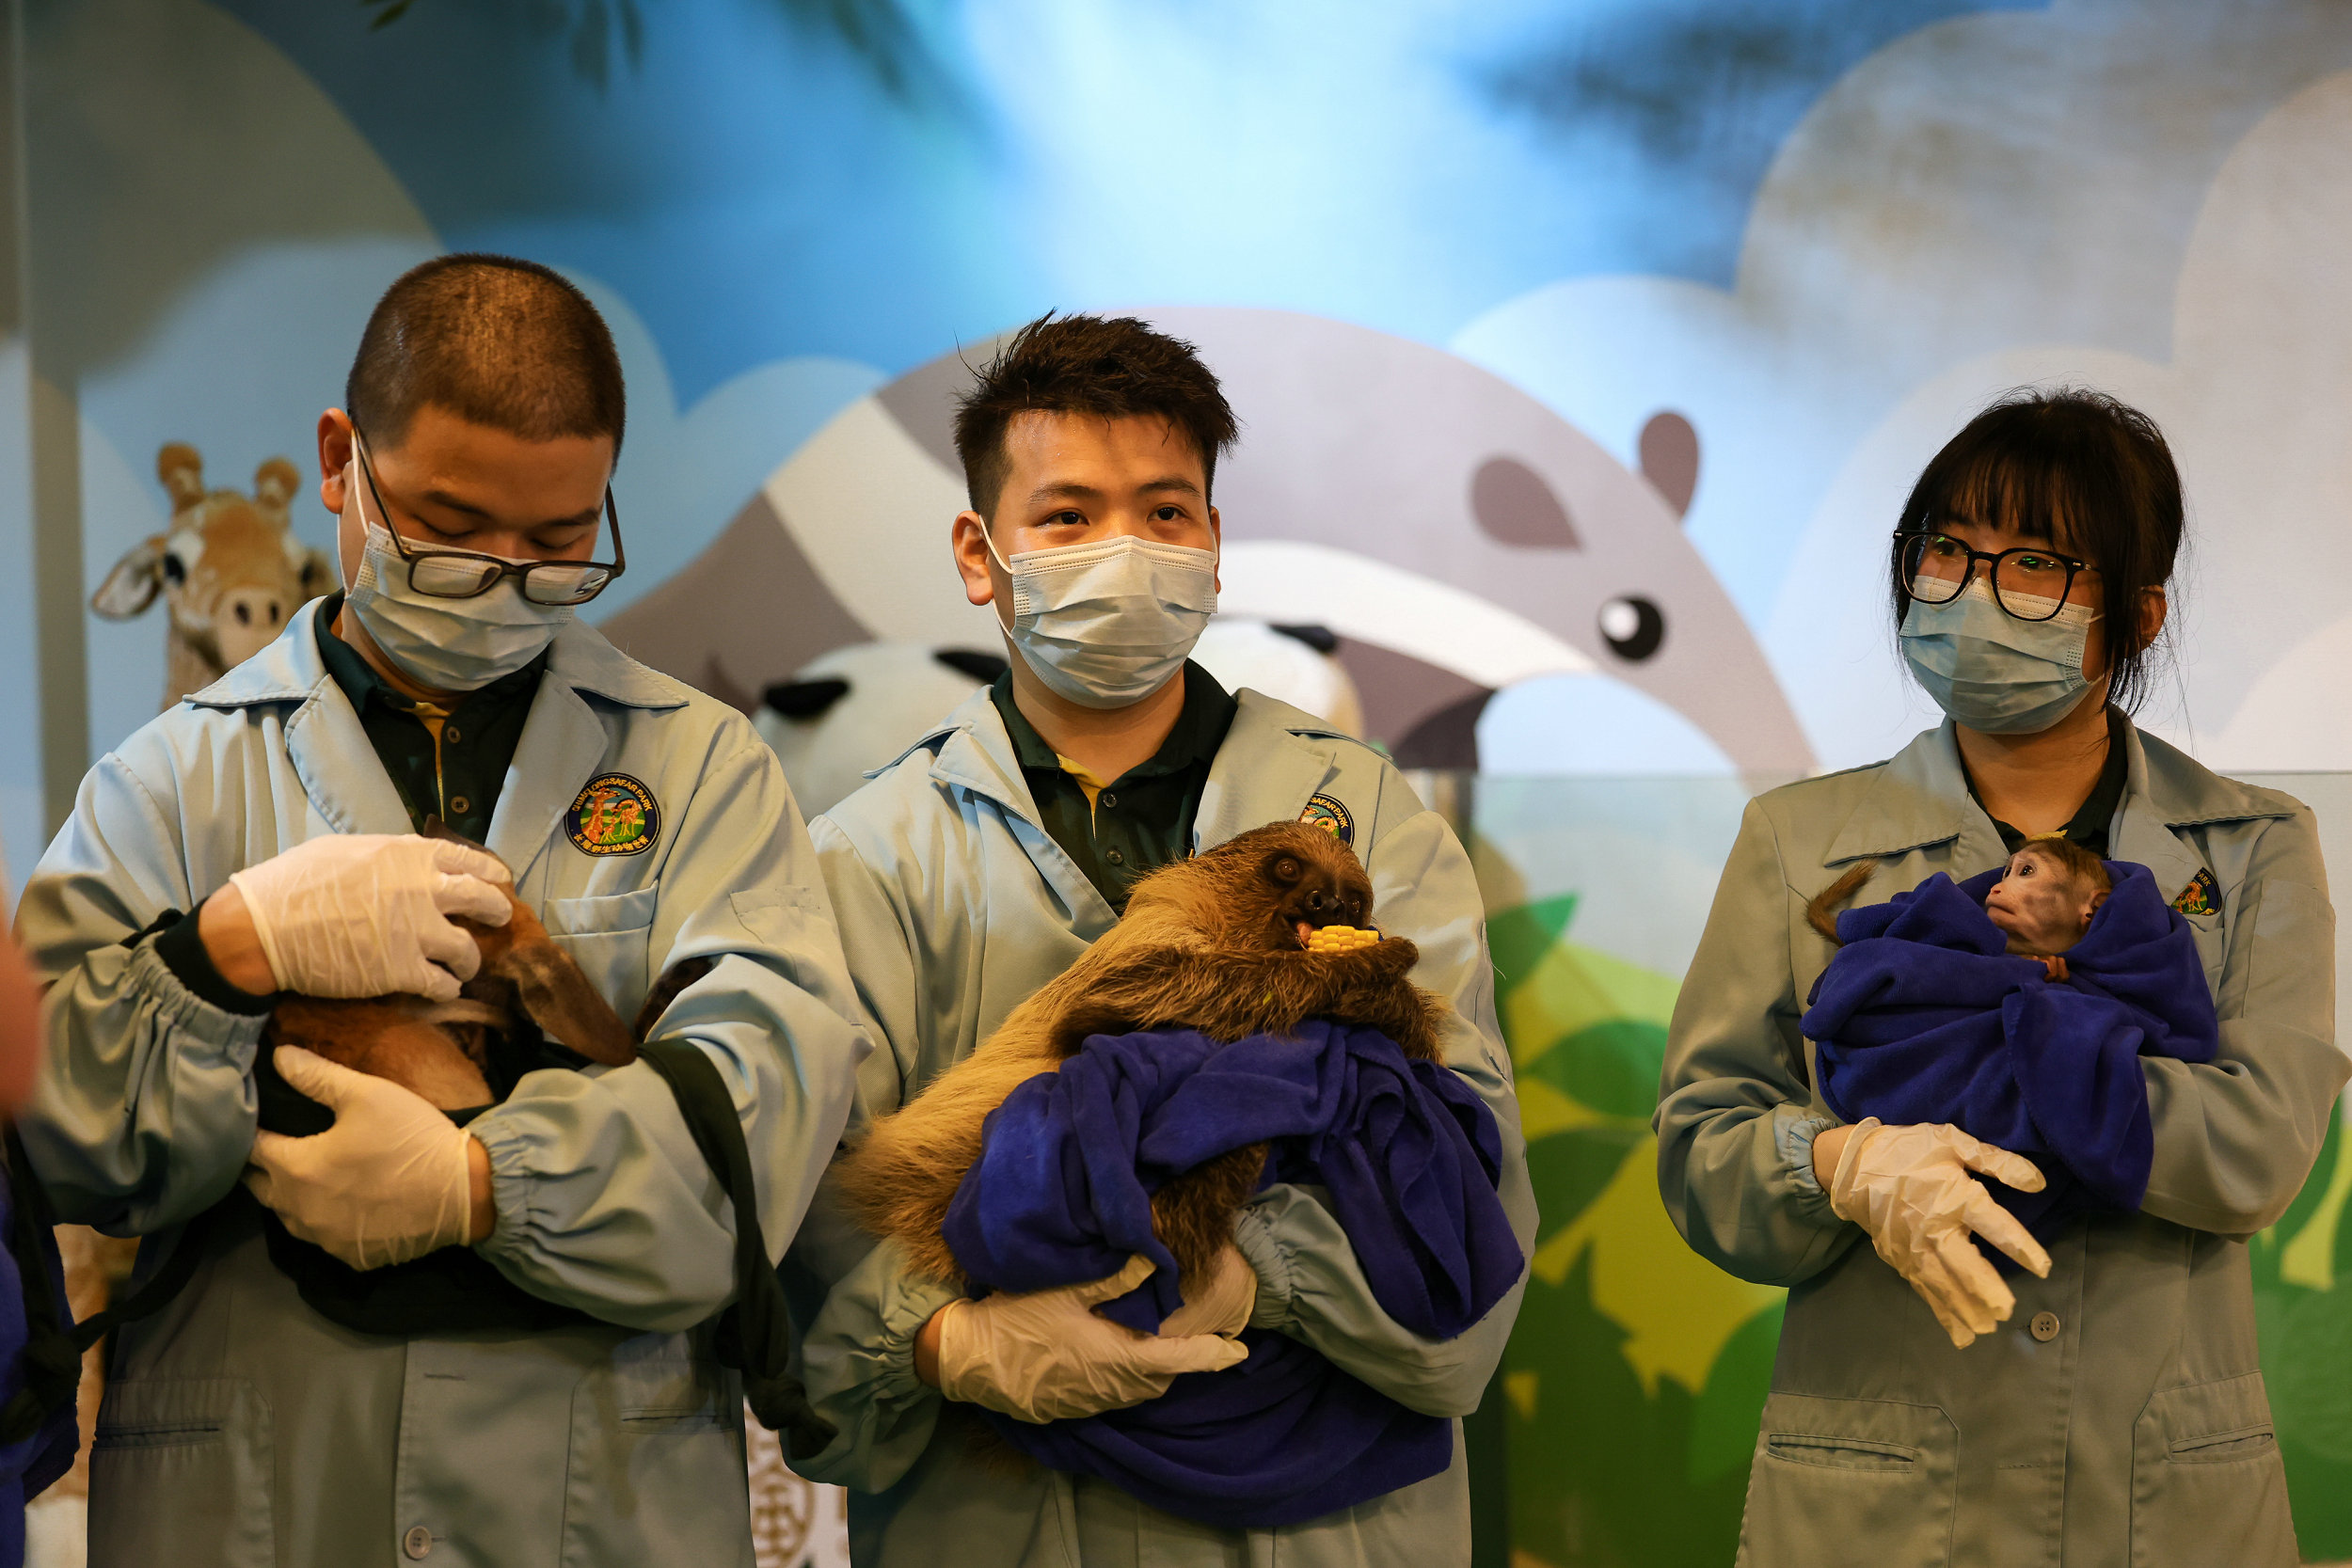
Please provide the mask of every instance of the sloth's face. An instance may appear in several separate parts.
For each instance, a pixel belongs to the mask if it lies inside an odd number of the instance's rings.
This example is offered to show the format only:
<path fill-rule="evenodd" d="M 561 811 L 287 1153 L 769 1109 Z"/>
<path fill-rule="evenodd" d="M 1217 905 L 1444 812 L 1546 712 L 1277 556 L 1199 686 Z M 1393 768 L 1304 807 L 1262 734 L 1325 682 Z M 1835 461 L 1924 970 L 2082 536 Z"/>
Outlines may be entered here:
<path fill-rule="evenodd" d="M 1272 947 L 1305 947 L 1314 929 L 1325 926 L 1365 927 L 1368 923 L 1373 900 L 1371 884 L 1350 853 L 1317 829 L 1298 830 L 1305 841 L 1273 845 L 1260 856 L 1258 873 L 1268 900 L 1267 935 Z"/>
<path fill-rule="evenodd" d="M 1287 820 L 1250 830 L 1212 849 L 1160 869 L 1136 883 L 1126 908 L 1129 920 L 1149 912 L 1208 937 L 1214 945 L 1248 950 L 1293 951 L 1303 949 L 1313 931 L 1327 925 L 1369 928 L 1375 900 L 1370 880 L 1350 848 L 1321 829 Z"/>

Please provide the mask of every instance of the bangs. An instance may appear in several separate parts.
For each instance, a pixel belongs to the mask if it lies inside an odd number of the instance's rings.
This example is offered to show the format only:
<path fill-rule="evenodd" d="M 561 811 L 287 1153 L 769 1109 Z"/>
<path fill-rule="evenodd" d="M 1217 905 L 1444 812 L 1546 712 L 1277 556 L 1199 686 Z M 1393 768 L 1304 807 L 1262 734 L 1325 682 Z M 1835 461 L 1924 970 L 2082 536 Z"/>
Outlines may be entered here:
<path fill-rule="evenodd" d="M 2094 508 L 2078 461 L 2069 462 L 2045 451 L 2005 449 L 1987 443 L 1956 454 L 1948 451 L 1922 475 L 1916 496 L 1917 515 L 1905 519 L 1906 528 L 1932 531 L 1953 522 L 1992 528 L 2047 543 L 2058 551 L 2086 557 L 2096 548 L 2095 530 L 2086 524 Z"/>

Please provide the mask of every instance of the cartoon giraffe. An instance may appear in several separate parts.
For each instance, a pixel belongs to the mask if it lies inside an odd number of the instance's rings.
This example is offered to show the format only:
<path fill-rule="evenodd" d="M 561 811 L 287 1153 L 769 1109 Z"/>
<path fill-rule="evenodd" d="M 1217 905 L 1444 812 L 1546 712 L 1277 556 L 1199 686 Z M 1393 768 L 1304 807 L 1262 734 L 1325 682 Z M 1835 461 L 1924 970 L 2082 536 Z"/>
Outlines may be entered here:
<path fill-rule="evenodd" d="M 301 544 L 291 532 L 287 507 L 301 480 L 294 464 L 281 455 L 260 465 L 251 498 L 232 489 L 206 490 L 200 456 L 192 446 L 175 442 L 160 449 L 156 470 L 175 507 L 169 530 L 142 541 L 118 562 L 90 601 L 96 614 L 124 621 L 143 613 L 161 593 L 168 614 L 164 708 L 206 687 L 275 639 L 298 607 L 334 587 L 335 570 L 325 552 Z"/>

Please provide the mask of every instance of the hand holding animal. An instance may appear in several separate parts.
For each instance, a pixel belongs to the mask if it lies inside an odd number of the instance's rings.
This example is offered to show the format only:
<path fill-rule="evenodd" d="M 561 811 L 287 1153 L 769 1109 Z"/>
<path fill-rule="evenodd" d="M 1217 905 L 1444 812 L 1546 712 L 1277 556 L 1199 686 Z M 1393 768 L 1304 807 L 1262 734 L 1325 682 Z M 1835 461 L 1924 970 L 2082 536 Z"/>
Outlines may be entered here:
<path fill-rule="evenodd" d="M 2049 1181 L 2037 1193 L 1997 1185 L 1993 1196 L 2042 1240 L 2088 1211 L 2137 1209 L 2153 1165 L 2153 1141 L 2143 1054 L 2208 1062 L 2219 1048 L 2216 1009 L 2192 927 L 2169 902 L 2145 865 L 2111 861 L 2090 872 L 2087 851 L 2054 841 L 2031 841 L 2002 867 L 1957 884 L 1941 873 L 1885 903 L 1843 911 L 1833 926 L 1843 944 L 1816 983 L 1799 1027 L 1814 1044 L 1820 1089 L 1829 1108 L 1849 1124 L 1875 1117 L 1890 1127 L 1947 1124 L 2036 1164 Z"/>
<path fill-rule="evenodd" d="M 1439 1003 L 1407 978 L 1418 950 L 1371 928 L 1371 884 L 1347 848 L 1323 831 L 1287 822 L 1257 830 L 1136 884 L 1126 919 L 970 1057 L 875 1129 L 840 1167 L 853 1212 L 899 1243 L 919 1269 L 992 1293 L 942 1309 L 938 1361 L 942 1389 L 989 1408 L 988 1424 L 1014 1449 L 1057 1470 L 1099 1476 L 1154 1507 L 1220 1528 L 1276 1528 L 1346 1508 L 1444 1471 L 1453 1455 L 1452 1423 L 1399 1405 L 1287 1334 L 1247 1327 L 1257 1275 L 1236 1243 L 1238 1213 L 1267 1180 L 1317 1194 L 1380 1308 L 1409 1333 L 1450 1340 L 1482 1319 L 1518 1282 L 1525 1263 L 1499 1198 L 1502 1132 L 1474 1090 L 1438 1059 Z M 1005 1329 L 951 1356 L 961 1331 L 1002 1305 Z M 1204 1357 L 1198 1367 L 1169 1367 L 1176 1354 Z"/>
<path fill-rule="evenodd" d="M 1122 919 L 1067 971 L 1016 1008 L 982 1045 L 898 1112 L 876 1122 L 841 1165 L 838 1183 L 853 1213 L 869 1230 L 899 1240 L 918 1272 L 961 1284 L 965 1275 L 942 1237 L 942 1224 L 962 1176 L 980 1155 L 982 1123 L 1015 1086 L 1039 1073 L 1056 1070 L 1090 1037 L 1184 1026 L 1220 1042 L 1292 1031 L 1308 1019 L 1324 1018 L 1368 1026 L 1391 1038 L 1408 1058 L 1438 1060 L 1442 1001 L 1407 979 L 1420 955 L 1410 941 L 1384 937 L 1336 952 L 1316 933 L 1327 927 L 1367 928 L 1374 913 L 1372 883 L 1351 851 L 1328 832 L 1298 823 L 1275 823 L 1157 871 L 1136 883 Z M 1216 1252 L 1231 1241 L 1232 1218 L 1259 1183 L 1266 1150 L 1259 1145 L 1232 1152 L 1165 1184 L 1152 1199 L 1155 1228 L 1186 1276 L 1205 1277 Z"/>
<path fill-rule="evenodd" d="M 339 1065 L 403 1085 L 443 1111 L 480 1107 L 496 1101 L 489 1077 L 494 1041 L 528 1028 L 595 1062 L 616 1067 L 635 1059 L 635 1037 L 512 890 L 511 872 L 487 851 L 452 837 L 336 835 L 308 842 L 231 879 L 243 895 L 284 995 L 264 1034 L 264 1049 L 295 1045 Z"/>

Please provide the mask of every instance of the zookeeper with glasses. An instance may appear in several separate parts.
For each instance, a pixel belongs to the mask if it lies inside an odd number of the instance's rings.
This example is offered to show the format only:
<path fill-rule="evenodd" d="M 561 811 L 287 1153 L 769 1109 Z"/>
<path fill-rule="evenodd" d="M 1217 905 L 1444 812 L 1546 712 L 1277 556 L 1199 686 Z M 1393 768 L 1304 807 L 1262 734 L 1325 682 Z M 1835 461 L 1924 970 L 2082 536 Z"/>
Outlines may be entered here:
<path fill-rule="evenodd" d="M 48 991 L 45 1058 L 22 1133 L 58 1214 L 142 1241 L 135 1302 L 159 1278 L 185 1277 L 164 1306 L 119 1329 L 92 1462 L 90 1562 L 100 1568 L 389 1563 L 751 1564 L 740 1384 L 703 1327 L 737 1293 L 736 1213 L 695 1134 L 742 1138 L 771 1256 L 789 1241 L 843 1127 L 866 1043 L 812 847 L 772 753 L 738 712 L 626 657 L 575 615 L 625 564 L 608 484 L 624 424 L 621 370 L 604 324 L 580 291 L 544 266 L 488 256 L 430 261 L 393 283 L 363 333 L 342 407 L 320 418 L 321 499 L 336 515 L 343 592 L 308 605 L 271 646 L 142 728 L 96 766 L 23 897 L 22 935 Z M 464 1124 L 405 1086 L 262 1038 L 278 996 L 453 998 L 482 960 L 455 916 L 506 924 L 512 889 L 623 1021 L 674 965 L 709 962 L 653 1020 L 637 1061 L 593 1072 L 558 1039 Z M 656 1062 L 683 1060 L 713 1087 L 694 1123 Z M 419 834 L 434 816 L 491 852 Z"/>
<path fill-rule="evenodd" d="M 2163 626 L 2184 515 L 2181 483 L 2162 436 L 2142 414 L 2096 392 L 2016 393 L 1977 417 L 1931 461 L 1906 503 L 1890 553 L 1892 603 L 1908 670 L 1948 716 L 1886 762 L 1794 784 L 1750 803 L 1674 1017 L 1656 1121 L 1664 1204 L 1693 1249 L 1742 1278 L 1791 1288 L 1746 1505 L 1740 1560 L 1762 1568 L 1902 1563 L 2292 1565 L 2297 1559 L 2284 1480 L 2257 1356 L 2246 1238 L 2280 1218 L 2314 1164 L 2349 1067 L 2333 1043 L 2333 918 L 2312 812 L 2287 796 L 2220 777 L 2130 721 Z M 1948 1123 L 1841 1125 L 1820 1090 L 1820 1050 L 1798 1027 L 1834 947 L 1807 923 L 1807 901 L 1852 866 L 1875 865 L 1856 904 L 1881 904 L 1942 871 L 1958 881 L 1999 868 L 2026 838 L 2052 834 L 2150 872 L 2163 902 L 2188 927 L 2219 1023 L 2212 1059 L 2123 1053 L 2142 1081 L 2113 1090 L 2143 1196 L 2071 1218 L 2038 1241 L 1992 1195 L 2041 1188 L 2045 1171 Z"/>

